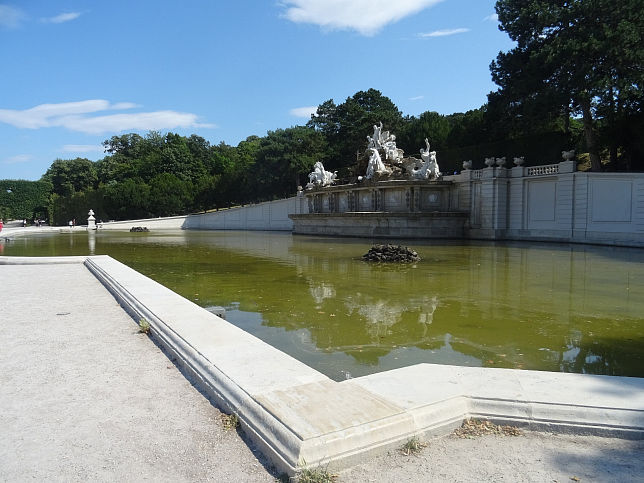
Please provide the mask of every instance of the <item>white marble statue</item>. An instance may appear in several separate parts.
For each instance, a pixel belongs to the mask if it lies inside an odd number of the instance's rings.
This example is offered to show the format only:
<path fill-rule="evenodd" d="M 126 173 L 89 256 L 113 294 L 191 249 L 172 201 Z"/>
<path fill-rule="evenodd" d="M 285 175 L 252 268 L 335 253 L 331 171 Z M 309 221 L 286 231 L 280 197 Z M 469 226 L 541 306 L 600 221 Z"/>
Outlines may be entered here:
<path fill-rule="evenodd" d="M 382 130 L 383 126 L 381 121 L 378 125 L 373 126 L 374 131 L 373 132 L 373 136 L 367 138 L 369 142 L 368 147 L 370 149 L 379 149 L 383 147 L 381 143 L 382 139 Z"/>
<path fill-rule="evenodd" d="M 379 153 L 377 149 L 373 148 L 368 148 L 369 154 L 369 160 L 366 173 L 364 179 L 370 179 L 376 174 L 380 175 L 387 174 L 391 174 L 391 170 L 387 168 L 383 162 Z"/>
<path fill-rule="evenodd" d="M 309 175 L 309 182 L 306 187 L 307 189 L 311 189 L 314 187 L 322 187 L 329 186 L 334 183 L 337 177 L 337 172 L 330 172 L 325 170 L 322 162 L 317 161 L 314 165 L 314 170 Z"/>
<path fill-rule="evenodd" d="M 441 173 L 438 165 L 435 151 L 430 151 L 430 144 L 427 138 L 425 137 L 426 149 L 420 149 L 420 152 L 423 163 L 421 167 L 417 172 L 417 177 L 424 179 L 436 179 L 441 176 Z"/>
<path fill-rule="evenodd" d="M 382 121 L 377 125 L 373 125 L 373 136 L 367 136 L 368 148 L 377 149 L 382 149 L 386 151 L 393 151 L 397 149 L 395 145 L 395 136 L 388 131 L 382 131 L 383 127 Z"/>
<path fill-rule="evenodd" d="M 391 135 L 388 140 L 384 144 L 385 154 L 387 160 L 393 163 L 398 164 L 402 161 L 403 155 L 403 150 L 398 148 L 397 148 L 395 140 L 395 135 Z"/>

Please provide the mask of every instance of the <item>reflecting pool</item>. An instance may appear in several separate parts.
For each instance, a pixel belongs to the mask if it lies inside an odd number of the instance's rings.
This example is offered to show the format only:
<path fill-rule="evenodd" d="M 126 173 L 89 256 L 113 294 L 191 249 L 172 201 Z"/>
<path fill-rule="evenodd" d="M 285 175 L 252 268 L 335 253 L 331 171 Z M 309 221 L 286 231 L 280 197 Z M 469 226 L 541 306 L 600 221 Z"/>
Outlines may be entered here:
<path fill-rule="evenodd" d="M 644 377 L 644 250 L 560 244 L 425 241 L 398 241 L 416 249 L 424 260 L 412 265 L 369 264 L 360 258 L 371 247 L 371 240 L 308 237 L 272 232 L 178 231 L 141 233 L 68 233 L 35 235 L 3 243 L 3 256 L 46 256 L 108 254 L 202 306 L 225 306 L 227 320 L 335 379 L 339 380 L 423 362 Z"/>

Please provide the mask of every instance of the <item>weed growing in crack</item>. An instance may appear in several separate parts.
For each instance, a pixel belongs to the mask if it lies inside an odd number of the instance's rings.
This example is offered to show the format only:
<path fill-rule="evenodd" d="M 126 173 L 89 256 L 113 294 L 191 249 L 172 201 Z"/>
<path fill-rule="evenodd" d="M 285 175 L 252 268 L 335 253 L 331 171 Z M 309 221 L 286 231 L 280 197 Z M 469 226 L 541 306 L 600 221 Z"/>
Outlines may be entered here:
<path fill-rule="evenodd" d="M 235 430 L 239 425 L 239 419 L 237 415 L 233 413 L 231 414 L 225 414 L 221 413 L 221 419 L 224 430 L 228 431 Z"/>
<path fill-rule="evenodd" d="M 139 324 L 139 332 L 145 334 L 149 334 L 151 329 L 150 323 L 145 319 L 140 319 Z"/>
<path fill-rule="evenodd" d="M 406 456 L 415 455 L 419 454 L 421 450 L 427 446 L 427 443 L 421 441 L 415 436 L 408 440 L 400 449 L 401 453 Z"/>

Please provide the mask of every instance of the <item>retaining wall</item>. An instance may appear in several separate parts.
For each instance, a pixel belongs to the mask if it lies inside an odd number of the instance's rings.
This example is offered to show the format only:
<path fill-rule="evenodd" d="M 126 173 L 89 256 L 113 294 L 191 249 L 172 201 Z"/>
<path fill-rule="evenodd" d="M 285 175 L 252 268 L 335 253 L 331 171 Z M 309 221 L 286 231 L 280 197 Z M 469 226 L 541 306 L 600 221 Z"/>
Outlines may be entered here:
<path fill-rule="evenodd" d="M 543 240 L 629 246 L 644 246 L 644 173 L 604 173 L 576 172 L 574 160 L 557 164 L 525 168 L 515 167 L 510 169 L 493 167 L 475 171 L 467 170 L 458 175 L 445 177 L 455 183 L 454 202 L 461 209 L 469 209 L 470 217 L 465 236 L 471 238 L 525 240 Z"/>
<path fill-rule="evenodd" d="M 303 202 L 300 196 L 285 199 L 238 207 L 200 214 L 169 217 L 107 222 L 99 224 L 99 229 L 106 230 L 128 230 L 133 227 L 146 227 L 151 230 L 178 229 L 203 230 L 248 230 L 271 231 L 292 231 L 293 224 L 288 215 L 301 212 L 300 207 Z"/>

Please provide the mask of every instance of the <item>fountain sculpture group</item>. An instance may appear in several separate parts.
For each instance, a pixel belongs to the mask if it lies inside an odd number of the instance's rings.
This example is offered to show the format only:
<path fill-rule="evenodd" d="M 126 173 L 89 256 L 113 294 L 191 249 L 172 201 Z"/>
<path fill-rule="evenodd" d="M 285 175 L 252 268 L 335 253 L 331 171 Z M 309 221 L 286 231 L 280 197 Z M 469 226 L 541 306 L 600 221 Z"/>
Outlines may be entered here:
<path fill-rule="evenodd" d="M 435 180 L 440 179 L 441 175 L 438 164 L 435 151 L 430 151 L 430 143 L 425 137 L 426 149 L 420 148 L 421 159 L 413 157 L 404 157 L 404 151 L 396 146 L 396 137 L 388 131 L 383 131 L 383 126 L 381 121 L 378 125 L 373 125 L 373 136 L 367 136 L 367 148 L 361 157 L 367 160 L 366 173 L 357 177 L 358 182 L 365 180 L 381 181 L 390 180 Z M 322 162 L 315 162 L 314 171 L 309 174 L 309 182 L 306 187 L 309 190 L 318 187 L 332 186 L 337 178 L 337 172 L 330 172 L 325 170 Z"/>
<path fill-rule="evenodd" d="M 352 183 L 336 185 L 338 172 L 326 171 L 321 161 L 315 164 L 305 191 L 299 193 L 306 201 L 307 208 L 298 214 L 288 215 L 294 222 L 294 233 L 384 237 L 392 236 L 407 237 L 461 237 L 467 213 L 454 211 L 451 193 L 453 182 L 443 180 L 437 161 L 436 152 L 431 150 L 429 140 L 425 138 L 425 147 L 420 149 L 420 157 L 407 157 L 396 144 L 396 136 L 383 129 L 383 123 L 373 125 L 373 134 L 368 136 L 365 151 L 359 154 Z"/>

